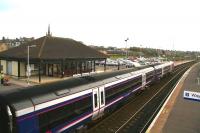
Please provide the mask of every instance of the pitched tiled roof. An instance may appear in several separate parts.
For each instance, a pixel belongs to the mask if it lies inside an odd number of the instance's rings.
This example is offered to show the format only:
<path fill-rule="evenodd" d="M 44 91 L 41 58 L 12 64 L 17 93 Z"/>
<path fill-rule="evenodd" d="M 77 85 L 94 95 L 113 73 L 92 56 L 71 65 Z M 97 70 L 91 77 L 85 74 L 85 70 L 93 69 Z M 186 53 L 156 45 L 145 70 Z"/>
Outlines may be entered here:
<path fill-rule="evenodd" d="M 72 39 L 67 38 L 63 38 L 48 36 L 44 36 L 28 43 L 20 45 L 21 46 L 16 47 L 0 53 L 0 58 L 9 58 L 22 59 L 26 59 L 27 57 L 27 46 L 30 45 L 36 45 L 36 47 L 30 48 L 30 58 L 35 59 L 74 59 L 95 58 L 99 58 L 99 59 L 103 58 L 107 58 L 107 55 L 104 54 L 92 48 L 87 46 L 80 42 L 76 41 Z"/>

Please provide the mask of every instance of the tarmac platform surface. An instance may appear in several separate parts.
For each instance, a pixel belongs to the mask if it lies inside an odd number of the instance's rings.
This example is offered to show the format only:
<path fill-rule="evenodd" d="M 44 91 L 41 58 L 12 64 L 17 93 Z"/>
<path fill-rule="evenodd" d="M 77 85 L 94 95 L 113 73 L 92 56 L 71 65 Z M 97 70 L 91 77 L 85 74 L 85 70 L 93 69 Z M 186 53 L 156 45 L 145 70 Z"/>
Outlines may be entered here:
<path fill-rule="evenodd" d="M 198 64 L 193 65 L 183 76 L 176 86 L 174 90 L 171 94 L 152 123 L 147 131 L 147 133 L 200 133 L 200 102 L 186 99 L 184 99 L 183 95 L 184 91 L 190 91 L 199 92 L 200 94 L 200 86 L 198 82 L 197 78 L 200 77 L 200 63 L 196 63 Z"/>

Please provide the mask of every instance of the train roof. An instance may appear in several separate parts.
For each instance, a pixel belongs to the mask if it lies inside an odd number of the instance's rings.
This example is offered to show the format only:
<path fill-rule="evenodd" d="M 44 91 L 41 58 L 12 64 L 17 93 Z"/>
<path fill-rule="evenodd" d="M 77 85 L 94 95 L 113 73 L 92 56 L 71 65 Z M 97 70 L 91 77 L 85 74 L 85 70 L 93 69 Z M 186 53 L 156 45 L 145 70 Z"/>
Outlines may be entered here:
<path fill-rule="evenodd" d="M 166 63 L 160 64 L 155 66 L 156 69 L 161 69 L 159 68 L 165 67 L 169 65 L 172 65 L 174 63 L 171 61 L 167 62 L 164 62 Z"/>

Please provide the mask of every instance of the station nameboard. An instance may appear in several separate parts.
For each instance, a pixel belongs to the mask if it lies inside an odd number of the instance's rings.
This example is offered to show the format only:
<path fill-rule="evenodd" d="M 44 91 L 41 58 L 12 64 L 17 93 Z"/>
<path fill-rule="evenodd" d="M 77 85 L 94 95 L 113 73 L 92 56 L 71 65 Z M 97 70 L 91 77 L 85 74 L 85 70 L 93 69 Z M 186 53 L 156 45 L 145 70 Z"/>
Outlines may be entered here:
<path fill-rule="evenodd" d="M 195 100 L 196 101 L 200 101 L 200 92 L 184 91 L 183 97 L 186 99 Z"/>

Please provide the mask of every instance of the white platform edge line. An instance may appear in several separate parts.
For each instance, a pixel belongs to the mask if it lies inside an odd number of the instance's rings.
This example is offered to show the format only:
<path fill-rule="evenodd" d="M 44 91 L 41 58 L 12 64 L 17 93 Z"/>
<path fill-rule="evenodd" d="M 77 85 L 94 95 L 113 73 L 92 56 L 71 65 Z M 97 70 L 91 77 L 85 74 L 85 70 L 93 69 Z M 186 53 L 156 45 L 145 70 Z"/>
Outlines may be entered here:
<path fill-rule="evenodd" d="M 184 77 L 185 79 L 186 75 L 187 77 L 192 68 L 193 68 L 199 63 L 197 63 L 195 64 L 184 73 L 184 74 L 178 82 L 171 93 L 168 97 L 167 99 L 158 113 L 151 124 L 150 125 L 148 129 L 147 128 L 146 133 L 149 133 L 152 128 L 155 124 L 155 123 L 163 110 L 168 102 L 172 95 L 176 89 L 177 87 L 183 79 Z"/>

